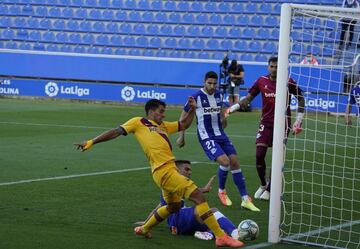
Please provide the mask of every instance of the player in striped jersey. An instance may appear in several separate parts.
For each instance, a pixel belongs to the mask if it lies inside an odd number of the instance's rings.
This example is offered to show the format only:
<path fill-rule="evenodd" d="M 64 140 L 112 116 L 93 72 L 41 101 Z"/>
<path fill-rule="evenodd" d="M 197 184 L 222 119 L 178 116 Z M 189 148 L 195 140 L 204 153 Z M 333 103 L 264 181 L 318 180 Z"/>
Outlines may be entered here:
<path fill-rule="evenodd" d="M 215 161 L 219 164 L 218 175 L 219 186 L 218 195 L 222 204 L 226 206 L 232 205 L 232 202 L 228 196 L 225 188 L 228 172 L 231 170 L 234 182 L 242 198 L 241 207 L 254 211 L 260 211 L 252 202 L 251 198 L 248 195 L 245 182 L 245 179 L 240 168 L 236 151 L 232 143 L 224 131 L 226 124 L 226 119 L 224 118 L 223 99 L 222 95 L 218 89 L 217 91 L 218 76 L 215 72 L 211 71 L 206 73 L 204 81 L 204 87 L 193 95 L 192 96 L 196 102 L 197 133 L 199 142 L 208 158 L 213 161 Z M 178 146 L 182 147 L 185 143 L 185 139 L 184 132 L 180 132 L 180 135 L 177 141 Z M 190 110 L 190 104 L 186 103 L 180 119 L 187 115 Z"/>
<path fill-rule="evenodd" d="M 356 104 L 357 110 L 357 121 L 360 126 L 360 78 L 359 80 L 349 93 L 348 103 L 346 108 L 345 117 L 345 121 L 346 125 L 351 126 L 352 124 L 352 122 L 350 114 L 352 110 L 352 105 L 355 104 Z"/>

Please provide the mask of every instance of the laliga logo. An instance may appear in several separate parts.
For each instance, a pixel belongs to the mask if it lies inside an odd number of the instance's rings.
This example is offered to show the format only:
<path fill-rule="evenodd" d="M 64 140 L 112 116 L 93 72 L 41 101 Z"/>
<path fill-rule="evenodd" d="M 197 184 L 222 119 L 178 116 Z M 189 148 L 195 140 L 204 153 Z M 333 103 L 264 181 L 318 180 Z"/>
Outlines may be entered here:
<path fill-rule="evenodd" d="M 126 101 L 131 101 L 133 100 L 135 96 L 135 92 L 133 88 L 128 86 L 124 87 L 121 91 L 121 97 Z"/>
<path fill-rule="evenodd" d="M 49 97 L 53 97 L 57 95 L 59 91 L 59 89 L 58 85 L 54 82 L 48 82 L 45 86 L 45 92 Z"/>

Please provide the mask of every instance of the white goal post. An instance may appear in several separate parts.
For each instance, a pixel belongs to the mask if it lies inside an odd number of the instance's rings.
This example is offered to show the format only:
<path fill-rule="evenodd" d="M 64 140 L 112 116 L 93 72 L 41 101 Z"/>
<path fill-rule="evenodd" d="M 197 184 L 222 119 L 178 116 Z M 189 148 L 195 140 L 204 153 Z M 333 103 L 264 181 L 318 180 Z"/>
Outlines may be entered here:
<path fill-rule="evenodd" d="M 321 6 L 313 5 L 283 4 L 281 10 L 275 111 L 274 134 L 272 155 L 271 188 L 268 239 L 269 243 L 292 242 L 330 248 L 360 248 L 360 128 L 358 123 L 350 127 L 346 126 L 342 115 L 334 116 L 329 113 L 344 113 L 347 102 L 347 94 L 354 81 L 360 81 L 359 71 L 360 37 L 360 9 Z M 305 99 L 305 117 L 303 121 L 303 132 L 296 136 L 290 135 L 286 138 L 285 130 L 286 111 L 289 101 L 287 86 L 289 76 L 295 80 L 303 91 Z M 339 39 L 344 19 L 354 20 L 353 44 L 349 39 L 349 30 L 341 47 Z M 316 56 L 320 65 L 304 65 L 299 63 L 309 52 Z M 353 78 L 349 86 L 344 86 L 344 78 L 347 73 Z M 293 99 L 289 105 L 293 108 Z M 296 108 L 290 109 L 296 112 Z"/>

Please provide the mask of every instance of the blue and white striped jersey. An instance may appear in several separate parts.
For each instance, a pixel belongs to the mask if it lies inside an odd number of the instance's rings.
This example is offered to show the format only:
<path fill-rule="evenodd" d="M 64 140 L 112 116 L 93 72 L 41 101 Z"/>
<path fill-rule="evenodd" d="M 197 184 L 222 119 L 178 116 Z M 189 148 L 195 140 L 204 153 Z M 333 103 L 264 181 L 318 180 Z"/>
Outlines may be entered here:
<path fill-rule="evenodd" d="M 349 94 L 349 96 L 348 100 L 351 105 L 356 104 L 357 110 L 357 116 L 360 117 L 360 84 L 358 84 L 352 88 Z"/>
<path fill-rule="evenodd" d="M 197 131 L 198 135 L 200 141 L 203 140 L 216 137 L 217 138 L 227 138 L 224 132 L 223 128 L 221 124 L 221 113 L 223 105 L 223 101 L 222 94 L 217 89 L 214 94 L 210 95 L 206 93 L 204 89 L 199 90 L 199 91 L 192 95 L 196 102 Z M 187 102 L 184 108 L 185 113 L 190 110 Z"/>

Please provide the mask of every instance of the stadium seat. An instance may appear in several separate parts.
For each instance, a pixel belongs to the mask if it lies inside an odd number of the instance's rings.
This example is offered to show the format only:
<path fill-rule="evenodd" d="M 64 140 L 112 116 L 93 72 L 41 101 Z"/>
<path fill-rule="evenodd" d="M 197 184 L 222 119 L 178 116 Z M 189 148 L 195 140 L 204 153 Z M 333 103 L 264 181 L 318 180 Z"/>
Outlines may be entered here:
<path fill-rule="evenodd" d="M 137 8 L 137 4 L 135 0 L 125 0 L 124 6 L 123 8 L 127 9 L 132 10 Z"/>
<path fill-rule="evenodd" d="M 262 14 L 271 14 L 272 12 L 272 5 L 269 3 L 261 3 L 259 8 L 258 11 L 258 15 L 259 13 Z"/>
<path fill-rule="evenodd" d="M 326 29 L 335 30 L 336 28 L 337 23 L 333 20 L 325 20 L 325 24 L 324 22 Z"/>
<path fill-rule="evenodd" d="M 279 38 L 279 29 L 276 28 L 272 30 L 271 33 L 271 39 L 278 40 Z"/>
<path fill-rule="evenodd" d="M 128 34 L 132 32 L 132 26 L 128 23 L 122 23 L 119 28 L 119 31 L 124 34 Z"/>
<path fill-rule="evenodd" d="M 174 34 L 176 34 L 178 36 L 184 36 L 186 32 L 185 27 L 182 25 L 178 25 L 174 27 Z"/>
<path fill-rule="evenodd" d="M 65 21 L 61 19 L 56 19 L 53 24 L 53 27 L 58 30 L 65 30 Z"/>
<path fill-rule="evenodd" d="M 203 28 L 201 30 L 201 36 L 206 37 L 213 37 L 214 33 L 213 27 L 211 26 L 203 26 Z"/>
<path fill-rule="evenodd" d="M 149 35 L 153 35 L 155 36 L 159 34 L 159 26 L 154 24 L 151 24 L 147 26 L 147 32 Z"/>
<path fill-rule="evenodd" d="M 29 34 L 29 39 L 33 41 L 37 41 L 41 40 L 41 33 L 39 31 L 35 30 L 36 31 L 31 31 Z M 4 37 L 4 34 L 3 35 Z"/>
<path fill-rule="evenodd" d="M 166 23 L 167 21 L 167 14 L 164 12 L 158 12 L 155 16 L 155 20 L 158 22 L 162 23 Z"/>
<path fill-rule="evenodd" d="M 88 13 L 87 15 L 87 10 L 82 8 L 78 9 L 75 11 L 75 16 L 80 19 L 87 19 Z"/>
<path fill-rule="evenodd" d="M 10 27 L 12 23 L 12 19 L 9 17 L 0 17 L 0 27 L 6 27 L 4 28 Z"/>
<path fill-rule="evenodd" d="M 243 14 L 244 12 L 244 5 L 241 3 L 235 2 L 237 3 L 233 3 L 233 6 L 231 8 L 231 12 L 233 12 Z"/>
<path fill-rule="evenodd" d="M 26 22 L 25 18 L 21 17 L 17 17 L 16 19 L 15 17 L 13 24 L 14 26 L 19 28 L 26 27 Z"/>
<path fill-rule="evenodd" d="M 257 9 L 257 4 L 255 3 L 249 2 L 247 5 L 246 3 L 245 10 L 244 9 L 245 13 L 252 14 L 257 14 L 258 10 Z"/>
<path fill-rule="evenodd" d="M 183 55 L 184 58 L 195 58 L 195 52 L 191 51 L 187 50 L 189 51 L 185 51 Z"/>
<path fill-rule="evenodd" d="M 176 2 L 174 1 L 167 0 L 169 1 L 165 1 L 164 6 L 164 10 L 169 11 L 176 11 Z"/>
<path fill-rule="evenodd" d="M 257 54 L 254 59 L 255 59 L 256 62 L 267 62 L 268 59 L 266 55 L 262 54 Z"/>
<path fill-rule="evenodd" d="M 311 18 L 307 19 L 307 21 L 305 25 L 305 28 L 312 29 L 320 27 L 323 27 L 321 20 L 318 18 Z"/>
<path fill-rule="evenodd" d="M 39 27 L 39 23 L 38 19 L 34 18 L 27 18 L 27 27 L 34 29 L 38 29 Z"/>
<path fill-rule="evenodd" d="M 93 31 L 101 33 L 105 32 L 105 26 L 104 22 L 98 21 L 97 21 L 93 23 L 93 28 L 92 26 Z"/>
<path fill-rule="evenodd" d="M 249 25 L 249 16 L 245 15 L 239 15 L 239 16 L 236 21 L 237 26 L 238 25 L 242 25 L 240 26 L 245 27 Z"/>
<path fill-rule="evenodd" d="M 240 57 L 240 60 L 243 61 L 253 61 L 253 58 L 251 54 L 247 53 L 244 53 L 246 54 L 242 54 Z"/>
<path fill-rule="evenodd" d="M 32 49 L 30 43 L 20 43 L 19 48 L 19 49 L 24 50 L 31 50 Z M 3 47 L 1 46 L 0 46 L 1 49 Z"/>
<path fill-rule="evenodd" d="M 311 52 L 313 55 L 318 56 L 321 52 L 320 46 L 314 45 L 308 45 L 306 48 L 306 52 L 309 53 L 307 52 Z"/>
<path fill-rule="evenodd" d="M 100 53 L 99 48 L 92 46 L 87 49 L 87 53 L 92 54 L 99 54 Z"/>
<path fill-rule="evenodd" d="M 273 9 L 272 14 L 279 15 L 280 15 L 281 11 L 281 3 L 278 3 L 273 5 Z"/>
<path fill-rule="evenodd" d="M 173 32 L 172 30 L 172 26 L 170 25 L 161 25 L 160 30 L 160 34 L 166 36 L 171 36 Z"/>
<path fill-rule="evenodd" d="M 5 43 L 5 48 L 10 49 L 17 49 L 18 45 L 16 42 L 10 41 Z"/>
<path fill-rule="evenodd" d="M 107 47 L 104 47 L 103 49 L 102 47 L 101 54 L 113 54 L 113 52 L 112 48 Z"/>
<path fill-rule="evenodd" d="M 34 44 L 33 49 L 33 50 L 44 51 L 45 51 L 45 47 L 43 43 L 38 43 L 38 42 Z"/>
<path fill-rule="evenodd" d="M 116 20 L 119 21 L 126 21 L 127 19 L 127 12 L 123 10 L 119 10 L 121 11 L 117 11 L 115 15 L 116 16 Z"/>
<path fill-rule="evenodd" d="M 206 44 L 206 49 L 211 50 L 219 50 L 219 46 L 220 48 L 218 40 L 214 39 L 209 39 Z"/>
<path fill-rule="evenodd" d="M 110 37 L 110 44 L 113 46 L 121 46 L 122 44 L 122 39 L 120 35 L 114 35 Z"/>
<path fill-rule="evenodd" d="M 40 27 L 44 29 L 52 29 L 52 24 L 50 20 L 48 19 L 42 19 L 40 22 Z"/>
<path fill-rule="evenodd" d="M 123 48 L 119 48 L 115 50 L 115 54 L 118 55 L 126 55 L 126 50 Z"/>
<path fill-rule="evenodd" d="M 137 37 L 136 40 L 136 46 L 139 47 L 145 48 L 148 47 L 149 42 L 147 37 L 143 36 L 139 36 L 141 37 Z"/>
<path fill-rule="evenodd" d="M 215 31 L 214 36 L 217 37 L 225 38 L 227 35 L 227 31 L 226 27 L 220 26 L 216 28 Z"/>
<path fill-rule="evenodd" d="M 111 8 L 118 9 L 122 9 L 123 7 L 123 0 L 112 0 L 111 3 Z"/>
<path fill-rule="evenodd" d="M 211 15 L 209 20 L 211 24 L 216 25 L 221 25 L 222 23 L 222 19 L 220 15 L 215 13 Z"/>
<path fill-rule="evenodd" d="M 181 38 L 180 40 L 179 38 L 178 45 L 180 49 L 189 49 L 191 46 L 190 40 L 187 38 Z"/>
<path fill-rule="evenodd" d="M 73 20 L 69 20 L 66 24 L 66 29 L 70 31 L 78 31 L 79 29 L 79 25 L 78 21 Z"/>
<path fill-rule="evenodd" d="M 165 39 L 164 43 L 164 47 L 167 48 L 177 48 L 177 40 L 174 38 L 170 38 L 172 37 Z"/>
<path fill-rule="evenodd" d="M 74 52 L 77 53 L 86 53 L 86 50 L 84 46 L 78 45 L 74 47 Z"/>
<path fill-rule="evenodd" d="M 28 39 L 29 35 L 28 31 L 25 29 L 21 29 L 17 31 L 16 36 L 17 39 L 26 40 Z"/>
<path fill-rule="evenodd" d="M 9 12 L 8 7 L 9 6 L 4 5 L 0 5 L 0 15 L 3 16 L 7 14 L 8 14 L 8 10 Z"/>
<path fill-rule="evenodd" d="M 168 56 L 167 51 L 162 49 L 158 49 L 155 54 L 157 57 L 167 57 Z"/>
<path fill-rule="evenodd" d="M 239 27 L 235 26 L 234 26 L 230 28 L 229 33 L 230 34 L 228 34 L 230 38 L 240 38 L 241 36 L 241 29 Z"/>
<path fill-rule="evenodd" d="M 66 18 L 73 18 L 74 16 L 74 9 L 69 7 L 67 7 L 63 9 L 62 12 L 62 16 Z"/>
<path fill-rule="evenodd" d="M 144 49 L 142 55 L 145 56 L 150 57 L 154 56 L 154 51 L 149 49 Z"/>
<path fill-rule="evenodd" d="M 46 50 L 51 52 L 55 52 L 59 51 L 59 47 L 55 44 L 49 44 L 46 46 Z"/>
<path fill-rule="evenodd" d="M 64 44 L 66 45 L 62 45 L 61 48 L 60 46 L 58 50 L 62 52 L 72 52 L 72 46 L 68 45 Z"/>
<path fill-rule="evenodd" d="M 56 40 L 55 37 L 55 33 L 51 31 L 47 31 L 43 33 L 43 40 L 46 42 L 54 42 Z"/>
<path fill-rule="evenodd" d="M 169 22 L 176 24 L 180 23 L 181 21 L 181 15 L 179 13 L 175 12 L 174 12 L 170 14 L 169 17 Z"/>
<path fill-rule="evenodd" d="M 134 47 L 135 45 L 135 38 L 132 36 L 126 36 L 123 38 L 123 42 L 124 46 L 129 47 Z"/>
<path fill-rule="evenodd" d="M 244 29 L 243 29 L 241 34 L 241 38 L 252 39 L 255 37 L 255 30 L 252 28 L 248 27 Z"/>
<path fill-rule="evenodd" d="M 217 6 L 215 2 L 209 1 L 207 2 L 206 2 L 204 6 L 204 10 L 207 12 L 213 13 L 217 12 Z"/>
<path fill-rule="evenodd" d="M 149 47 L 156 48 L 160 48 L 162 45 L 162 40 L 158 37 L 154 37 L 150 39 L 150 42 Z"/>
<path fill-rule="evenodd" d="M 200 51 L 202 52 L 198 53 L 198 58 L 201 59 L 209 59 L 210 58 L 210 54 L 209 53 L 205 51 Z"/>
<path fill-rule="evenodd" d="M 201 14 L 196 15 L 196 23 L 203 24 L 208 24 L 209 22 L 208 14 L 203 13 L 199 13 Z"/>
<path fill-rule="evenodd" d="M 256 39 L 264 40 L 268 40 L 270 37 L 270 32 L 268 28 L 259 28 L 256 33 Z"/>
<path fill-rule="evenodd" d="M 85 5 L 84 0 L 72 0 L 72 5 L 75 6 L 80 7 L 84 7 Z"/>
<path fill-rule="evenodd" d="M 306 54 L 306 50 L 304 45 L 299 43 L 296 43 L 292 45 L 292 52 L 296 54 L 300 54 L 302 55 Z"/>
<path fill-rule="evenodd" d="M 143 10 L 148 10 L 150 9 L 150 5 L 148 0 L 140 0 L 138 3 L 138 9 Z"/>
<path fill-rule="evenodd" d="M 70 6 L 71 4 L 71 0 L 59 0 L 59 3 L 57 4 L 64 6 Z"/>
<path fill-rule="evenodd" d="M 16 5 L 13 5 L 9 7 L 9 9 L 8 13 L 11 15 L 15 16 L 19 16 L 21 13 L 21 9 L 20 7 Z"/>
<path fill-rule="evenodd" d="M 147 12 L 143 12 L 142 17 L 141 17 L 143 21 L 150 23 L 154 21 L 154 15 L 152 11 L 145 11 Z"/>
<path fill-rule="evenodd" d="M 111 4 L 110 5 L 110 0 L 98 0 L 98 3 L 99 7 L 104 8 L 109 8 Z"/>
<path fill-rule="evenodd" d="M 236 23 L 235 16 L 232 14 L 228 14 L 224 16 L 223 19 L 223 23 L 227 25 L 234 25 Z"/>
<path fill-rule="evenodd" d="M 202 12 L 203 10 L 203 6 L 201 2 L 199 1 L 193 1 L 191 5 L 191 11 L 198 12 Z"/>
<path fill-rule="evenodd" d="M 264 23 L 263 17 L 260 15 L 254 15 L 250 20 L 250 25 L 255 26 L 259 26 L 259 27 L 263 26 L 263 21 Z"/>
<path fill-rule="evenodd" d="M 98 20 L 102 18 L 102 14 L 100 10 L 98 9 L 92 9 L 89 13 L 89 18 L 94 20 Z"/>
<path fill-rule="evenodd" d="M 268 27 L 278 27 L 280 23 L 277 17 L 275 16 L 267 16 L 265 19 L 264 23 L 263 21 L 263 26 Z"/>
<path fill-rule="evenodd" d="M 217 51 L 212 54 L 212 59 L 217 60 L 223 60 L 223 59 L 225 56 L 224 52 Z"/>
<path fill-rule="evenodd" d="M 219 12 L 225 13 L 229 13 L 231 10 L 230 5 L 229 7 L 230 3 L 226 2 L 222 2 L 220 3 L 219 4 L 217 10 Z"/>
<path fill-rule="evenodd" d="M 195 22 L 195 18 L 193 14 L 191 13 L 185 13 L 182 17 L 182 22 L 188 24 L 193 24 Z"/>
<path fill-rule="evenodd" d="M 177 5 L 177 10 L 178 10 L 182 12 L 186 12 L 190 11 L 189 3 L 185 1 L 179 1 Z"/>
<path fill-rule="evenodd" d="M 232 50 L 233 46 L 233 45 L 232 41 L 228 39 L 223 39 L 225 40 L 221 41 L 220 45 L 221 49 L 228 51 Z"/>
<path fill-rule="evenodd" d="M 128 14 L 128 20 L 134 22 L 139 22 L 141 20 L 141 16 L 139 12 L 137 11 L 130 11 Z"/>
<path fill-rule="evenodd" d="M 62 43 L 67 43 L 68 41 L 68 34 L 63 32 L 60 32 L 56 34 L 56 38 L 57 42 Z"/>
<path fill-rule="evenodd" d="M 94 44 L 95 40 L 95 38 L 93 34 L 86 33 L 88 34 L 83 35 L 82 39 L 82 43 L 89 44 L 89 45 Z"/>
<path fill-rule="evenodd" d="M 112 33 L 115 34 L 113 33 L 117 33 L 119 32 L 119 28 L 117 23 L 111 22 L 107 24 L 106 27 L 106 32 Z"/>
<path fill-rule="evenodd" d="M 236 51 L 246 52 L 248 50 L 248 46 L 246 41 L 242 40 L 237 40 L 234 45 L 234 48 L 232 48 Z"/>
<path fill-rule="evenodd" d="M 262 51 L 267 53 L 271 53 L 273 54 L 277 52 L 277 45 L 273 42 L 268 42 L 270 41 L 266 42 L 263 45 Z"/>
<path fill-rule="evenodd" d="M 135 34 L 141 34 L 139 35 L 144 34 L 146 33 L 146 29 L 144 24 L 142 23 L 138 23 L 134 25 L 133 30 Z"/>
<path fill-rule="evenodd" d="M 79 26 L 79 30 L 84 32 L 88 32 L 91 31 L 92 27 L 91 26 L 91 22 L 87 21 L 83 21 L 81 22 L 80 22 Z"/>
<path fill-rule="evenodd" d="M 97 7 L 97 0 L 85 0 L 85 1 L 84 5 L 88 7 Z"/>
<path fill-rule="evenodd" d="M 77 44 L 81 43 L 82 38 L 80 34 L 78 33 L 71 33 L 69 36 L 69 41 L 72 43 Z"/>
<path fill-rule="evenodd" d="M 170 50 L 169 57 L 174 58 L 182 58 L 183 56 L 181 51 L 177 50 L 172 50 L 171 52 Z"/>
<path fill-rule="evenodd" d="M 53 7 L 49 9 L 49 15 L 50 17 L 61 18 L 61 9 L 58 7 Z"/>
<path fill-rule="evenodd" d="M 162 10 L 163 8 L 163 1 L 161 0 L 156 0 L 152 2 L 151 5 L 151 9 L 156 10 Z"/>
<path fill-rule="evenodd" d="M 187 31 L 187 34 L 188 36 L 197 37 L 200 35 L 200 30 L 199 26 L 190 26 Z"/>
<path fill-rule="evenodd" d="M 29 4 L 28 4 L 24 6 L 23 6 L 22 10 L 22 14 L 28 16 L 32 16 L 34 12 L 34 11 L 33 7 Z"/>
<path fill-rule="evenodd" d="M 254 52 L 259 53 L 262 49 L 261 43 L 258 41 L 251 41 L 249 44 L 248 51 L 250 52 Z"/>
<path fill-rule="evenodd" d="M 196 38 L 198 39 L 194 39 L 192 42 L 192 48 L 199 50 L 203 50 L 205 47 L 205 43 L 203 39 L 202 39 Z"/>
<path fill-rule="evenodd" d="M 100 45 L 108 45 L 109 43 L 109 37 L 106 35 L 100 34 L 102 35 L 97 36 L 95 42 L 95 44 Z"/>

